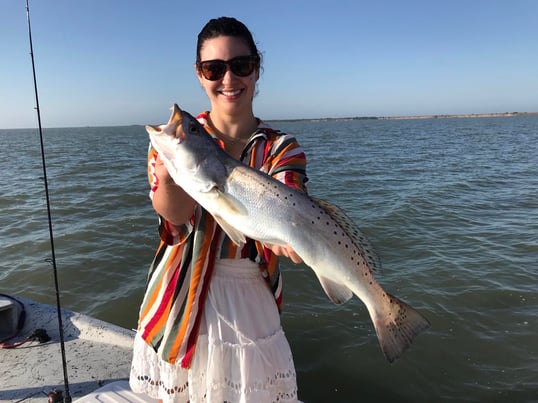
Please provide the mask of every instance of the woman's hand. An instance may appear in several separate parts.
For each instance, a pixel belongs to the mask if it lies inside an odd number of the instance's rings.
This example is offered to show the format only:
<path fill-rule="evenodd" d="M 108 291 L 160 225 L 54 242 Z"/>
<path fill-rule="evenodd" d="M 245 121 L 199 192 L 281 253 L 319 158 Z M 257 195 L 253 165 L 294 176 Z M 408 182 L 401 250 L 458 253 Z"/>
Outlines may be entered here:
<path fill-rule="evenodd" d="M 297 264 L 302 262 L 302 260 L 298 254 L 292 249 L 290 245 L 286 245 L 284 246 L 268 244 L 264 243 L 264 246 L 270 249 L 275 255 L 280 256 L 284 256 L 288 258 Z"/>
<path fill-rule="evenodd" d="M 164 164 L 164 163 L 161 158 L 157 153 L 157 157 L 155 161 L 155 174 L 157 177 L 159 181 L 159 183 L 171 184 L 175 184 L 175 183 L 172 178 Z"/>

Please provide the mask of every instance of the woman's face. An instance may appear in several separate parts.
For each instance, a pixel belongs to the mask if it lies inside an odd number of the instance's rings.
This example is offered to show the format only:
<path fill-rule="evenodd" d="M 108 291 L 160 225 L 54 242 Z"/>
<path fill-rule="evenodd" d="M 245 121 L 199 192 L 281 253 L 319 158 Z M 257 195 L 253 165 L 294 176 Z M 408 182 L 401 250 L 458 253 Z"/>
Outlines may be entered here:
<path fill-rule="evenodd" d="M 214 81 L 207 80 L 196 68 L 197 75 L 210 100 L 213 112 L 224 113 L 230 115 L 239 115 L 244 112 L 247 113 L 252 113 L 252 101 L 254 94 L 257 81 L 259 77 L 259 69 L 255 69 L 252 74 L 246 77 L 241 77 L 233 74 L 228 67 L 226 72 L 222 78 Z M 220 36 L 205 41 L 200 51 L 200 61 L 217 60 L 229 61 L 233 58 L 240 56 L 247 56 L 251 55 L 250 50 L 242 38 L 227 36 Z"/>

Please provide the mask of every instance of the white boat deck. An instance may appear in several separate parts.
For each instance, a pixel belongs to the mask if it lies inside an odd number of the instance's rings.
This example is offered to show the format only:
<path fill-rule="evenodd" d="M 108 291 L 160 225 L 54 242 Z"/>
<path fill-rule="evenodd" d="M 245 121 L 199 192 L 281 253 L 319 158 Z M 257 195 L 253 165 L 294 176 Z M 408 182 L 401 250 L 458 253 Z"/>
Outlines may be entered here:
<path fill-rule="evenodd" d="M 70 394 L 74 402 L 79 399 L 84 402 L 103 401 L 134 402 L 151 400 L 130 391 L 127 381 L 131 363 L 134 332 L 109 323 L 63 309 L 62 314 Z M 47 402 L 49 392 L 55 389 L 64 390 L 64 383 L 56 307 L 16 297 L 20 301 L 25 305 L 26 319 L 24 327 L 17 338 L 9 341 L 12 342 L 23 339 L 37 329 L 45 329 L 51 338 L 49 342 L 42 344 L 34 341 L 13 349 L 0 349 L 0 402 Z"/>
<path fill-rule="evenodd" d="M 150 399 L 143 395 L 137 394 L 131 391 L 127 380 L 123 381 L 119 381 L 108 384 L 98 390 L 91 393 L 80 399 L 76 400 L 76 403 L 96 403 L 100 402 L 109 403 L 128 403 L 126 402 L 138 403 L 149 402 L 156 403 L 159 401 L 157 400 Z"/>

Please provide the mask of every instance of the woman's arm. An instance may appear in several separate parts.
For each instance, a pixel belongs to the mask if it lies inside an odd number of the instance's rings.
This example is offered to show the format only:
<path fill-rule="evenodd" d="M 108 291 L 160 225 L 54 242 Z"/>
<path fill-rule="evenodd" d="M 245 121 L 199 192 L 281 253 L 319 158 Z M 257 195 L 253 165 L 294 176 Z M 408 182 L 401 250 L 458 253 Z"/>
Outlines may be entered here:
<path fill-rule="evenodd" d="M 159 156 L 157 156 L 155 163 L 155 176 L 157 177 L 158 183 L 152 197 L 152 203 L 154 210 L 171 224 L 176 226 L 180 226 L 189 222 L 194 212 L 196 202 L 179 186 L 172 179 Z"/>

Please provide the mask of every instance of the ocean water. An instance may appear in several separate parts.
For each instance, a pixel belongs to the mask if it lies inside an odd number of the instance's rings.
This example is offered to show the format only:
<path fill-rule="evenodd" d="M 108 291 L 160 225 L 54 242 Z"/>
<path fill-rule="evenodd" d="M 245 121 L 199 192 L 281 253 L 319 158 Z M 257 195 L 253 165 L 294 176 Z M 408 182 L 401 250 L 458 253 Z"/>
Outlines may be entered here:
<path fill-rule="evenodd" d="M 538 402 L 538 116 L 496 118 L 403 120 L 366 120 L 314 122 L 276 122 L 272 125 L 295 135 L 308 153 L 309 192 L 343 207 L 370 238 L 383 262 L 384 270 L 376 277 L 385 289 L 420 310 L 433 324 L 395 364 L 386 363 L 365 306 L 356 298 L 339 307 L 329 302 L 310 268 L 283 261 L 285 309 L 281 320 L 294 354 L 301 399 L 306 402 Z M 157 244 L 157 221 L 149 203 L 145 161 L 148 139 L 142 126 L 118 127 L 44 129 L 44 137 L 57 265 L 63 306 L 134 329 L 147 271 Z M 0 197 L 0 291 L 55 304 L 45 196 L 37 130 L 0 130 L 2 186 Z"/>

